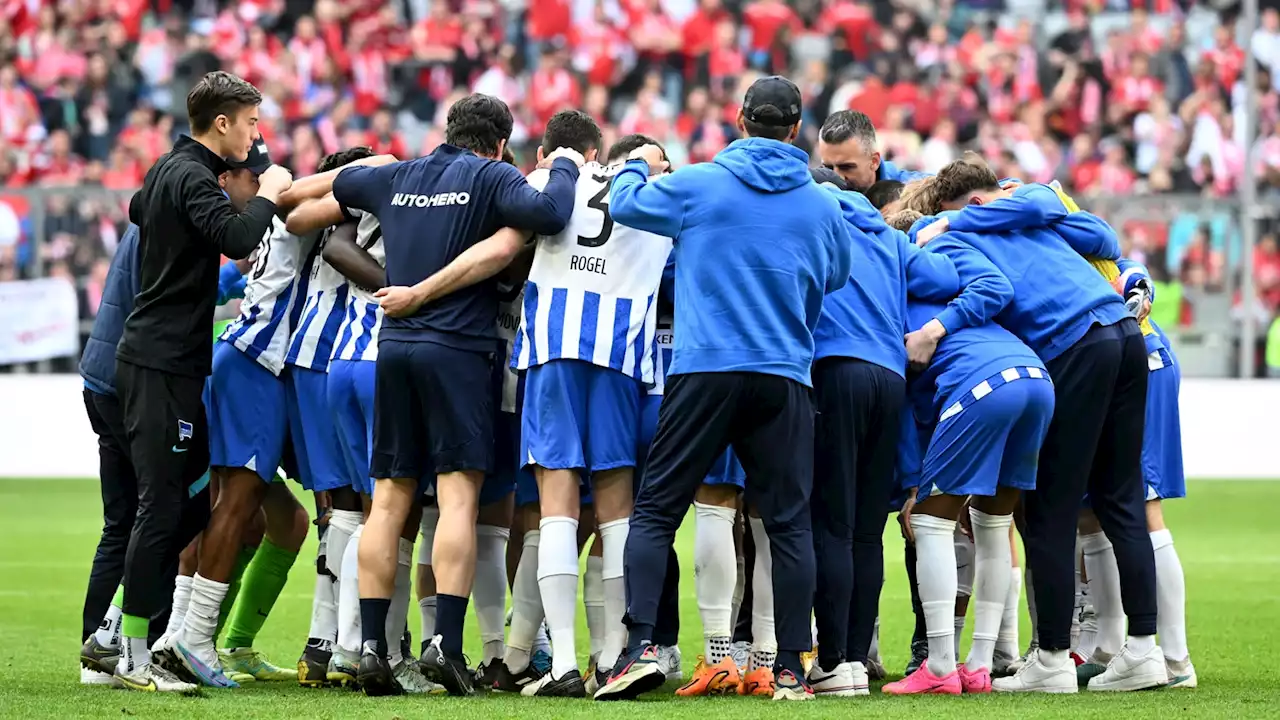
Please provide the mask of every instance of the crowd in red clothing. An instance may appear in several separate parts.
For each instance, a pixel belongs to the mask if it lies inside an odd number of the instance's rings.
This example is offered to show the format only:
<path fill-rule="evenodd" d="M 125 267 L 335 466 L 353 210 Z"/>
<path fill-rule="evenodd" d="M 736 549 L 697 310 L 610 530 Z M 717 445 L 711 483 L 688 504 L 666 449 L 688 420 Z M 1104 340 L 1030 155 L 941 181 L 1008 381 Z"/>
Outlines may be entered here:
<path fill-rule="evenodd" d="M 260 127 L 274 159 L 300 173 L 310 172 L 324 154 L 359 143 L 403 158 L 428 152 L 443 140 L 443 115 L 454 99 L 474 90 L 504 98 L 517 118 L 512 145 L 527 166 L 548 117 L 564 107 L 581 107 L 598 118 L 610 139 L 639 131 L 662 139 L 676 164 L 708 160 L 736 136 L 734 122 L 743 90 L 757 73 L 784 73 L 798 82 L 806 100 L 801 146 L 812 148 L 822 121 L 830 111 L 854 107 L 872 116 L 883 155 L 901 166 L 935 171 L 969 147 L 983 154 L 1005 175 L 1036 181 L 1059 180 L 1081 199 L 1167 193 L 1233 197 L 1249 161 L 1258 169 L 1264 194 L 1280 192 L 1280 15 L 1266 0 L 1260 28 L 1183 0 L 608 0 L 0 0 L 0 190 L 31 187 L 136 188 L 147 168 L 185 127 L 185 91 L 206 71 L 225 68 L 254 82 L 264 93 Z M 24 259 L 84 258 L 71 269 L 84 276 L 112 247 L 100 228 L 120 230 L 124 215 L 111 203 L 94 200 L 101 221 L 45 223 L 42 242 L 33 243 L 30 221 L 11 239 L 0 231 L 0 279 L 23 274 Z M 1140 244 L 1163 250 L 1178 223 L 1173 209 L 1169 218 L 1125 220 Z M 1257 137 L 1245 137 L 1243 73 L 1248 62 L 1259 64 Z M 93 253 L 49 235 L 52 227 L 83 229 Z M 45 211 L 83 215 L 86 202 L 60 202 Z M 1170 271 L 1183 267 L 1184 243 L 1168 250 Z"/>

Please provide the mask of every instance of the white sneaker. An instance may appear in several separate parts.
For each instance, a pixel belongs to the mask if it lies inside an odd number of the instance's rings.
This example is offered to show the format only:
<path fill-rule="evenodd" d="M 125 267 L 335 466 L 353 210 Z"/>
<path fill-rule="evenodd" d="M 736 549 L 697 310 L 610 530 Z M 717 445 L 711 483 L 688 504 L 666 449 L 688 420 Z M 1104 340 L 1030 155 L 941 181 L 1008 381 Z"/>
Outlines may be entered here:
<path fill-rule="evenodd" d="M 869 695 L 869 673 L 865 665 L 859 662 L 849 662 L 852 674 L 852 683 L 855 690 L 855 695 Z"/>
<path fill-rule="evenodd" d="M 751 643 L 743 641 L 738 641 L 731 644 L 730 657 L 738 668 L 741 675 L 745 675 L 749 668 Z"/>
<path fill-rule="evenodd" d="M 855 683 L 853 665 L 848 662 L 841 662 L 829 671 L 821 667 L 816 660 L 808 671 L 806 679 L 816 696 L 847 697 L 870 694 L 865 679 L 860 688 Z"/>
<path fill-rule="evenodd" d="M 1052 668 L 1045 665 L 1042 656 L 1045 651 L 1037 650 L 1013 676 L 992 680 L 992 689 L 996 692 L 1034 692 L 1060 694 L 1074 693 L 1078 692 L 1075 667 L 1069 656 L 1064 659 L 1060 666 Z"/>
<path fill-rule="evenodd" d="M 121 681 L 113 675 L 83 667 L 80 667 L 80 683 L 83 685 L 102 685 L 114 687 L 122 687 Z"/>
<path fill-rule="evenodd" d="M 1021 656 L 1011 661 L 1005 669 L 1006 673 L 1010 675 L 1014 675 L 1022 669 L 1035 654 L 1038 650 L 1038 642 L 1032 641 L 1029 645 L 1027 651 Z"/>
<path fill-rule="evenodd" d="M 678 681 L 683 679 L 682 656 L 679 646 L 658 646 L 658 661 L 659 665 L 663 670 L 667 681 L 677 680 Z"/>
<path fill-rule="evenodd" d="M 145 665 L 131 672 L 126 672 L 123 663 L 117 666 L 116 677 L 124 688 L 131 690 L 146 692 L 178 693 L 190 695 L 198 693 L 199 689 L 197 685 L 183 681 L 167 670 L 153 663 Z"/>
<path fill-rule="evenodd" d="M 1182 661 L 1165 660 L 1167 674 L 1169 678 L 1167 688 L 1193 689 L 1197 687 L 1197 677 L 1195 669 L 1188 658 Z"/>
<path fill-rule="evenodd" d="M 405 694 L 443 694 L 447 691 L 443 686 L 433 682 L 426 678 L 417 667 L 417 663 L 403 660 L 393 668 L 393 676 Z"/>
<path fill-rule="evenodd" d="M 1158 646 L 1153 646 L 1150 651 L 1140 656 L 1133 654 L 1126 645 L 1108 664 L 1106 670 L 1101 674 L 1089 680 L 1088 689 L 1094 692 L 1119 691 L 1136 691 L 1166 685 L 1169 680 L 1162 651 Z"/>

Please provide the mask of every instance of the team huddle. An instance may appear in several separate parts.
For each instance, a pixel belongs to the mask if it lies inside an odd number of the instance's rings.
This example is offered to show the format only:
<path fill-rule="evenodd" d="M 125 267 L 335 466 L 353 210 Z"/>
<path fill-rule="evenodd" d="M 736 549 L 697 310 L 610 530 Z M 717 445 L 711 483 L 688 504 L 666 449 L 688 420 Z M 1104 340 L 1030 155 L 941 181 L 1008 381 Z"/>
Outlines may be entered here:
<path fill-rule="evenodd" d="M 152 170 L 129 208 L 133 227 L 121 243 L 83 367 L 86 405 L 102 443 L 104 493 L 137 494 L 125 518 L 108 517 L 85 604 L 81 681 L 171 693 L 269 680 L 361 688 L 367 695 L 500 693 L 629 700 L 685 676 L 679 646 L 679 562 L 692 560 L 705 649 L 677 696 L 740 694 L 788 700 L 865 695 L 886 672 L 877 646 L 887 518 L 898 513 L 916 623 L 905 678 L 883 685 L 884 694 L 1117 691 L 1196 686 L 1185 635 L 1185 582 L 1160 501 L 1184 495 L 1177 405 L 1180 371 L 1167 338 L 1148 320 L 1154 288 L 1142 267 L 1122 257 L 1115 232 L 1056 187 L 1003 179 L 969 156 L 928 177 L 901 171 L 875 153 L 875 129 L 861 112 L 835 112 L 821 127 L 817 169 L 793 143 L 800 129 L 801 92 L 785 77 L 758 79 L 743 98 L 738 139 L 709 162 L 672 170 L 658 141 L 632 134 L 606 148 L 591 116 L 568 109 L 549 120 L 534 173 L 521 175 L 507 147 L 513 118 L 500 99 L 472 94 L 449 109 L 444 146 L 409 162 L 354 148 L 325 157 L 314 175 L 295 180 L 271 162 L 254 128 L 260 94 L 238 77 L 212 72 L 187 97 L 192 129 Z M 319 539 L 311 625 L 295 669 L 275 666 L 253 646 L 314 523 L 283 478 L 314 492 Z M 1015 526 L 1027 550 L 1025 581 L 1034 637 L 1020 653 L 1018 609 L 1024 578 L 1016 553 Z M 243 296 L 238 316 L 209 348 L 213 305 Z M 465 619 L 472 604 L 484 649 L 474 667 L 463 654 Z M 673 539 L 693 506 L 694 557 L 678 558 Z M 591 657 L 580 667 L 575 636 L 579 603 L 585 606 Z M 414 648 L 407 615 L 416 595 L 422 644 Z M 963 660 L 958 645 L 972 604 L 973 645 Z"/>

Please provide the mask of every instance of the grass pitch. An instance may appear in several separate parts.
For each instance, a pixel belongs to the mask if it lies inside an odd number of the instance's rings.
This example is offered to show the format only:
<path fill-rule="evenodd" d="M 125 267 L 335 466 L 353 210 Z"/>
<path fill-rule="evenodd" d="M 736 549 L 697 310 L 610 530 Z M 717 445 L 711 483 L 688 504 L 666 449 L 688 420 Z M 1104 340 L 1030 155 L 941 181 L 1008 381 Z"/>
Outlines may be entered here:
<path fill-rule="evenodd" d="M 1280 527 L 1273 510 L 1280 506 L 1280 482 L 1192 482 L 1189 499 L 1165 505 L 1187 576 L 1189 640 L 1201 687 L 1193 691 L 1161 691 L 1116 695 L 890 698 L 873 689 L 871 698 L 821 700 L 798 705 L 739 698 L 677 699 L 670 688 L 634 704 L 599 704 L 588 701 L 526 699 L 497 694 L 470 698 L 370 698 L 340 690 L 309 690 L 282 684 L 260 684 L 235 691 L 205 690 L 202 698 L 152 696 L 78 684 L 79 623 L 87 574 L 100 526 L 100 502 L 95 481 L 0 481 L 0 627 L 0 718 L 100 718 L 130 716 L 162 718 L 285 718 L 309 720 L 323 718 L 520 718 L 621 717 L 634 712 L 650 718 L 979 717 L 983 718 L 1090 717 L 1121 718 L 1280 718 L 1280 685 L 1269 664 L 1280 638 Z M 301 650 L 309 625 L 313 546 L 307 546 L 257 645 L 279 664 L 289 665 Z M 891 521 L 886 540 L 889 577 L 882 598 L 882 649 L 890 672 L 900 672 L 907 658 L 911 616 L 896 527 Z M 682 637 L 686 674 L 702 647 L 691 562 L 685 561 L 682 582 Z M 682 528 L 677 543 L 683 558 L 691 558 L 692 519 Z M 469 639 L 467 652 L 478 656 L 478 637 Z M 415 612 L 409 620 L 417 642 L 419 623 Z M 585 665 L 586 628 L 578 633 Z M 1023 642 L 1029 636 L 1024 611 Z"/>

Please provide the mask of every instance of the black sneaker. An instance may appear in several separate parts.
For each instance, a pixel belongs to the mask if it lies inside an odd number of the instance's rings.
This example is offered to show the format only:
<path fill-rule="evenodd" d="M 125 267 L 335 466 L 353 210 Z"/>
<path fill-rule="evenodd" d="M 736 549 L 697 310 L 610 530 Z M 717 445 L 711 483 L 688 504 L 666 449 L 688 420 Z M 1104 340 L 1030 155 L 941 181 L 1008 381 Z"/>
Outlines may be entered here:
<path fill-rule="evenodd" d="M 928 654 L 928 645 L 927 640 L 914 640 L 911 644 L 911 658 L 904 672 L 904 676 L 914 673 L 927 660 Z"/>
<path fill-rule="evenodd" d="M 474 693 L 474 676 L 467 666 L 465 658 L 451 658 L 444 653 L 441 646 L 442 636 L 435 635 L 420 660 L 421 671 L 430 679 L 444 686 L 451 696 L 466 696 Z"/>
<path fill-rule="evenodd" d="M 107 647 L 98 642 L 95 635 L 91 634 L 83 644 L 81 649 L 80 662 L 81 666 L 100 673 L 114 675 L 116 666 L 119 661 L 121 653 L 121 647 Z"/>
<path fill-rule="evenodd" d="M 512 693 L 521 693 L 523 688 L 537 682 L 545 674 L 537 670 L 531 663 L 519 673 L 513 673 L 503 661 L 494 661 L 495 671 L 492 689 L 499 692 Z"/>
<path fill-rule="evenodd" d="M 558 679 L 554 679 L 550 673 L 544 676 L 537 682 L 525 687 L 521 694 L 530 697 L 548 697 L 581 698 L 586 697 L 586 690 L 580 672 L 575 668 Z"/>
<path fill-rule="evenodd" d="M 657 689 L 665 683 L 665 674 L 659 661 L 656 646 L 650 645 L 637 648 L 620 657 L 609 675 L 608 682 L 597 690 L 594 696 L 595 700 L 631 700 L 646 692 Z"/>
<path fill-rule="evenodd" d="M 314 688 L 327 686 L 328 682 L 327 674 L 332 652 L 326 648 L 327 642 L 311 637 L 297 663 L 298 681 L 301 686 Z"/>
<path fill-rule="evenodd" d="M 494 659 L 486 663 L 479 665 L 474 672 L 475 680 L 475 687 L 478 689 L 490 690 L 494 689 L 500 671 L 499 668 L 503 666 L 502 660 Z"/>
<path fill-rule="evenodd" d="M 367 696 L 384 696 L 399 695 L 404 692 L 395 679 L 388 659 L 378 655 L 373 642 L 369 641 L 364 644 L 358 669 L 357 680 L 359 685 Z"/>

